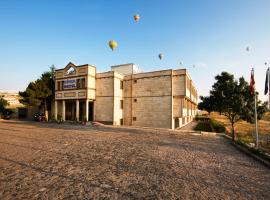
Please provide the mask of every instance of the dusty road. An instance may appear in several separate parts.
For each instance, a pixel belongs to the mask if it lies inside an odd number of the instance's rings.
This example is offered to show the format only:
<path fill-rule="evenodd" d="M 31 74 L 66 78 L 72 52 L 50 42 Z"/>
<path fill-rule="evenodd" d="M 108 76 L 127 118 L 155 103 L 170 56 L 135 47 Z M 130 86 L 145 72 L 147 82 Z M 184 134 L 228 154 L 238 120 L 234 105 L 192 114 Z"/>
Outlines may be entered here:
<path fill-rule="evenodd" d="M 270 170 L 264 166 L 238 151 L 222 137 L 197 136 L 188 134 L 171 134 L 163 132 L 102 127 L 87 127 L 64 125 L 59 125 L 0 121 L 0 199 L 125 199 L 270 199 Z"/>

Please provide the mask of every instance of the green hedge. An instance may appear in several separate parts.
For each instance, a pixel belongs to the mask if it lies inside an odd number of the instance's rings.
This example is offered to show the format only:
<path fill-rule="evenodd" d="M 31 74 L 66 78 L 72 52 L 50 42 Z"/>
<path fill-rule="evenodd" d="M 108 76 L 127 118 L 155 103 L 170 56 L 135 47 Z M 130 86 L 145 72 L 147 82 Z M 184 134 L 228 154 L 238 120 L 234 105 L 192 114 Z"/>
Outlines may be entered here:
<path fill-rule="evenodd" d="M 212 132 L 212 129 L 209 123 L 207 122 L 198 122 L 198 123 L 194 129 L 195 131 L 199 131 Z"/>
<path fill-rule="evenodd" d="M 209 121 L 209 117 L 200 115 L 196 115 L 195 118 L 196 121 L 204 121 L 208 122 Z"/>
<path fill-rule="evenodd" d="M 217 121 L 211 118 L 209 122 L 213 128 L 214 128 L 215 132 L 219 133 L 223 133 L 227 130 L 226 129 L 223 123 Z"/>

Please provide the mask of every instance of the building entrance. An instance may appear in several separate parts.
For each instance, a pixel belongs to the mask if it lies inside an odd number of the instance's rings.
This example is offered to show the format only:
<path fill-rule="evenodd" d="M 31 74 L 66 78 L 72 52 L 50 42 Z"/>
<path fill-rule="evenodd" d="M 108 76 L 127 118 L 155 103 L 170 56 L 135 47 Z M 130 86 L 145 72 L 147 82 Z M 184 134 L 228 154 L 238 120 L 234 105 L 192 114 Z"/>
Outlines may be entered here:
<path fill-rule="evenodd" d="M 88 115 L 89 113 L 88 119 L 89 121 L 93 121 L 94 119 L 93 114 L 94 116 L 94 102 L 89 102 L 89 104 L 88 109 L 89 107 Z"/>
<path fill-rule="evenodd" d="M 65 118 L 66 120 L 70 120 L 74 121 L 76 118 L 76 102 L 74 101 L 67 101 L 66 104 Z"/>

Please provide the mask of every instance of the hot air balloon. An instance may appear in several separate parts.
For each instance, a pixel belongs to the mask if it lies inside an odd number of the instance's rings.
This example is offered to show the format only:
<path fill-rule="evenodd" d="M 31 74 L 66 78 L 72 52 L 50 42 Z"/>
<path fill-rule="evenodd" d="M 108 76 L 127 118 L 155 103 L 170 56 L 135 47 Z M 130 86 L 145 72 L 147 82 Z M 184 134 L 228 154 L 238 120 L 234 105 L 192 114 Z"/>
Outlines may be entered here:
<path fill-rule="evenodd" d="M 162 60 L 164 56 L 161 52 L 158 56 L 160 60 Z"/>
<path fill-rule="evenodd" d="M 137 14 L 133 16 L 135 17 L 134 18 L 135 22 L 138 22 L 140 20 L 140 16 Z"/>
<path fill-rule="evenodd" d="M 117 42 L 113 40 L 111 40 L 110 42 L 109 40 L 109 44 L 108 42 L 110 49 L 111 47 L 112 51 L 117 47 Z"/>

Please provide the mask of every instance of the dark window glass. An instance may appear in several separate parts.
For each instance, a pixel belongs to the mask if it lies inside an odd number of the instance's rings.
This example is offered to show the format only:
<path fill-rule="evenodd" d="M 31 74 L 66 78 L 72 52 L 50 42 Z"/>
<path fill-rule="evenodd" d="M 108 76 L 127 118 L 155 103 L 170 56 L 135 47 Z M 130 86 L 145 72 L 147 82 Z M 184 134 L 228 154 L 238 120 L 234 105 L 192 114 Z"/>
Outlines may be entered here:
<path fill-rule="evenodd" d="M 137 102 L 137 99 L 134 99 L 134 102 Z"/>
<path fill-rule="evenodd" d="M 136 117 L 133 117 L 133 121 L 136 121 Z"/>
<path fill-rule="evenodd" d="M 123 118 L 121 118 L 120 121 L 120 125 L 123 125 Z"/>
<path fill-rule="evenodd" d="M 123 89 L 123 81 L 120 81 L 120 89 Z"/>
<path fill-rule="evenodd" d="M 137 82 L 137 80 L 134 80 L 135 85 Z"/>
<path fill-rule="evenodd" d="M 64 88 L 64 81 L 62 81 L 61 88 L 62 91 Z"/>
<path fill-rule="evenodd" d="M 57 81 L 57 86 L 56 90 L 61 90 L 61 82 L 59 81 Z"/>
<path fill-rule="evenodd" d="M 120 108 L 123 109 L 123 100 L 120 100 Z"/>
<path fill-rule="evenodd" d="M 77 79 L 77 88 L 78 90 L 81 86 L 81 82 L 80 79 Z"/>
<path fill-rule="evenodd" d="M 81 81 L 81 88 L 86 88 L 85 83 L 85 78 L 82 78 Z"/>

